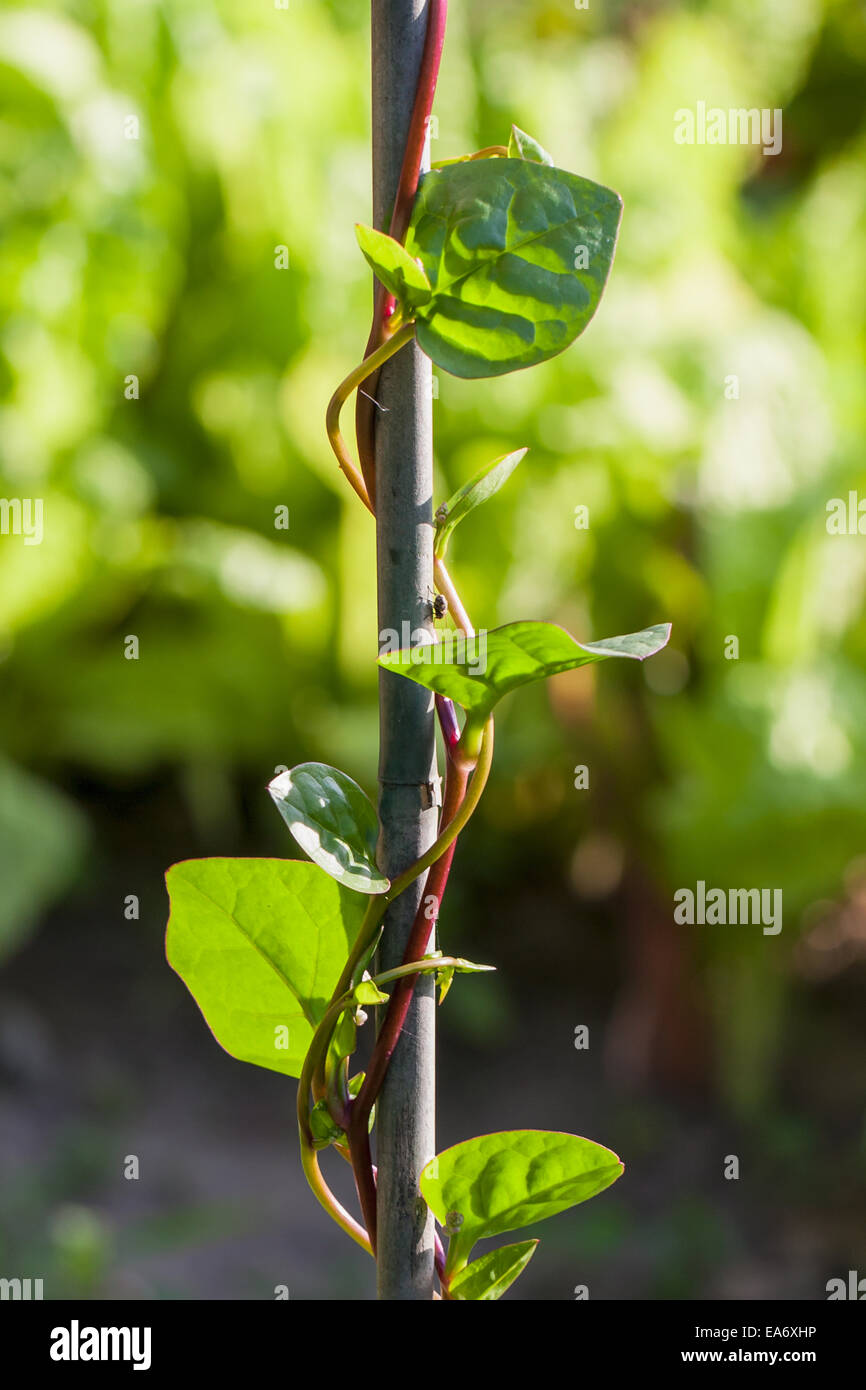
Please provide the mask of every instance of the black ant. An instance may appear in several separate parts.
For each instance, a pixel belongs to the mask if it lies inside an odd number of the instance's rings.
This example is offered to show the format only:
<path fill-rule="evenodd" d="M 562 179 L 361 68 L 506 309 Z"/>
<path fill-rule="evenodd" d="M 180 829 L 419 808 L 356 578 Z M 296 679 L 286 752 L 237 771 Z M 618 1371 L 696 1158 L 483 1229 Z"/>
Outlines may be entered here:
<path fill-rule="evenodd" d="M 448 613 L 448 602 L 446 597 L 442 593 L 437 593 L 431 599 L 430 604 L 432 615 L 434 619 L 439 620 L 443 619 Z"/>

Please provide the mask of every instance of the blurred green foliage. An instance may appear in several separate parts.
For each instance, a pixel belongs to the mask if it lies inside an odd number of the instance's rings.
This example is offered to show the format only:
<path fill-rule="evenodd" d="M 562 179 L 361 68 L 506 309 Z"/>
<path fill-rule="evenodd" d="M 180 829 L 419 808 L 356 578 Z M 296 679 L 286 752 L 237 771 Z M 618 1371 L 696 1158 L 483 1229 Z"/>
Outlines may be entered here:
<path fill-rule="evenodd" d="M 438 102 L 434 159 L 506 140 L 512 119 L 539 138 L 562 166 L 617 188 L 626 205 L 617 259 L 600 314 L 574 349 L 539 368 L 502 380 L 465 383 L 439 375 L 435 412 L 441 499 L 489 460 L 523 444 L 531 451 L 505 490 L 454 539 L 452 562 L 476 624 L 552 618 L 584 638 L 672 619 L 673 649 L 640 671 L 577 672 L 503 710 L 487 863 L 514 863 L 533 832 L 560 879 L 576 842 L 574 893 L 594 876 L 591 827 L 650 873 L 665 901 L 680 884 L 783 887 L 786 929 L 771 942 L 749 928 L 699 937 L 723 1038 L 729 1091 L 746 1101 L 772 1058 L 789 962 L 803 914 L 850 891 L 866 841 L 866 538 L 827 534 L 825 502 L 866 486 L 864 455 L 866 270 L 866 14 L 846 0 L 625 0 L 578 11 L 569 0 L 453 0 Z M 0 873 L 17 885 L 0 917 L 0 936 L 10 943 L 82 866 L 85 838 L 75 787 L 129 788 L 175 773 L 206 831 L 248 781 L 262 788 L 260 822 L 281 845 L 262 790 L 276 765 L 323 758 L 372 786 L 376 759 L 375 583 L 372 527 L 333 464 L 322 427 L 327 397 L 364 348 L 371 276 L 355 245 L 353 223 L 369 219 L 368 7 L 343 0 L 292 0 L 287 9 L 232 0 L 71 0 L 6 8 L 0 16 L 0 113 L 2 496 L 44 498 L 43 544 L 0 535 Z M 674 111 L 696 106 L 783 108 L 783 152 L 674 143 Z M 571 792 L 574 761 L 593 765 L 591 796 Z M 124 639 L 139 637 L 139 660 L 124 659 Z M 589 507 L 589 529 L 574 528 L 576 507 Z M 729 636 L 739 638 L 739 660 L 724 659 Z"/>

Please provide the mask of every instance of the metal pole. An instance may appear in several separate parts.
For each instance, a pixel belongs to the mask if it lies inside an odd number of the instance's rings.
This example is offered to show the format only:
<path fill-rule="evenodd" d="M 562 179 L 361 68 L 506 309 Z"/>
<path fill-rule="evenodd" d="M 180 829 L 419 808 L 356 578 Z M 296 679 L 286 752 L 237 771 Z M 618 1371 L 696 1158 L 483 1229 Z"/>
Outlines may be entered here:
<path fill-rule="evenodd" d="M 431 626 L 432 566 L 432 384 L 430 363 L 413 342 L 383 367 L 378 386 L 375 436 L 379 642 L 389 630 L 406 646 L 409 632 Z M 417 1192 L 419 1172 L 435 1151 L 435 992 L 432 978 L 424 977 L 419 983 L 377 1105 L 378 1221 L 378 1295 L 383 1300 L 431 1300 L 434 1281 L 433 1222 Z M 380 863 L 390 876 L 406 868 L 433 842 L 437 826 L 434 715 L 431 696 L 415 683 L 383 671 L 380 675 Z M 373 213 L 376 227 L 387 230 L 409 126 L 426 27 L 428 0 L 372 0 Z M 423 887 L 423 880 L 400 896 L 387 915 L 380 956 L 382 970 L 400 964 Z"/>

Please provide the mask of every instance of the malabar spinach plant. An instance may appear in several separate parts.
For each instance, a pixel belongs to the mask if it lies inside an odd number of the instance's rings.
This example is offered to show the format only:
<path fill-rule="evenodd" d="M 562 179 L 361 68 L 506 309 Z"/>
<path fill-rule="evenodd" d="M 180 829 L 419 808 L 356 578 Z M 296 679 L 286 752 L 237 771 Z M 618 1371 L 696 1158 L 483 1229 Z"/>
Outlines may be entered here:
<path fill-rule="evenodd" d="M 369 1253 L 376 1255 L 376 1174 L 370 1151 L 376 1101 L 420 975 L 435 974 L 443 1000 L 456 974 L 492 969 L 436 949 L 434 935 L 456 843 L 482 797 L 493 757 L 493 713 L 501 697 L 531 682 L 596 661 L 650 657 L 668 641 L 669 626 L 583 643 L 550 622 L 518 621 L 476 634 L 445 562 L 456 526 L 504 485 L 526 452 L 520 448 L 489 465 L 440 506 L 435 514 L 433 615 L 441 621 L 434 642 L 379 653 L 382 667 L 428 688 L 435 701 L 445 752 L 445 776 L 438 836 L 428 852 L 391 882 L 377 866 L 378 813 L 364 791 L 341 770 L 309 762 L 277 775 L 268 789 L 290 832 L 309 860 L 212 858 L 175 864 L 166 874 L 171 906 L 167 958 L 189 988 L 219 1043 L 234 1057 L 299 1079 L 297 1108 L 302 1167 L 317 1198 L 342 1229 Z M 444 163 L 420 177 L 423 139 L 435 87 L 445 16 L 444 0 L 433 0 L 404 165 L 388 233 L 359 225 L 357 240 L 377 279 L 373 321 L 364 360 L 337 388 L 327 413 L 328 436 L 345 476 L 370 512 L 375 494 L 374 401 L 378 369 L 414 338 L 436 366 L 460 378 L 494 377 L 543 362 L 565 349 L 590 323 L 611 268 L 621 213 L 620 197 L 605 187 L 560 169 L 535 141 L 514 127 L 508 144 Z M 617 1180 L 624 1166 L 613 1151 L 579 1136 L 528 1129 L 482 1135 L 439 1153 L 418 1176 L 420 1190 L 437 1220 L 436 1266 L 443 1299 L 495 1301 L 515 1281 L 536 1250 L 536 1239 L 501 1246 L 472 1260 L 476 1242 L 520 1229 L 588 1199 Z M 410 884 L 427 876 L 403 965 L 377 974 L 374 961 L 386 909 Z M 320 1169 L 320 1153 L 330 1147 L 352 1165 L 363 1219 L 359 1221 L 336 1200 Z M 385 1011 L 366 1072 L 352 1072 L 357 1034 L 374 1005 Z M 339 430 L 342 406 L 363 382 L 356 405 L 357 467 Z"/>

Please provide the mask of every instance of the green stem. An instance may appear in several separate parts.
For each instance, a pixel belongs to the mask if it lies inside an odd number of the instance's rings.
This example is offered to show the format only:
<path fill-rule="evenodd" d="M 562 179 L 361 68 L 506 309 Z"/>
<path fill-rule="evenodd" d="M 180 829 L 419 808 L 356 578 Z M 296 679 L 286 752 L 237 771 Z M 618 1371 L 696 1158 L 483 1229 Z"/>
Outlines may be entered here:
<path fill-rule="evenodd" d="M 438 590 L 447 599 L 449 611 L 458 629 L 468 638 L 474 637 L 475 632 L 470 620 L 442 558 L 434 557 L 434 582 Z"/>
<path fill-rule="evenodd" d="M 467 793 L 458 811 L 436 839 L 428 851 L 403 873 L 393 880 L 391 887 L 384 897 L 390 902 L 407 888 L 416 878 L 438 860 L 462 831 L 476 808 L 487 781 L 493 756 L 493 721 L 490 715 L 485 723 L 480 743 L 477 761 Z"/>
<path fill-rule="evenodd" d="M 380 894 L 371 898 L 356 939 L 332 997 L 332 1003 L 345 993 L 354 982 L 354 975 L 359 962 L 372 945 L 388 905 L 388 894 Z"/>
<path fill-rule="evenodd" d="M 425 957 L 419 960 L 406 963 L 371 977 L 374 984 L 379 986 L 409 975 L 434 972 L 440 969 L 452 967 L 457 968 L 462 964 L 461 958 L 438 956 L 436 957 Z"/>
<path fill-rule="evenodd" d="M 339 426 L 340 415 L 344 404 L 354 390 L 414 337 L 414 320 L 411 320 L 390 337 L 374 352 L 360 363 L 340 384 L 331 399 L 326 413 L 326 424 L 329 441 L 341 468 L 356 493 L 371 513 L 376 512 L 362 475 L 351 458 Z"/>
<path fill-rule="evenodd" d="M 493 750 L 493 722 L 491 716 L 485 724 L 477 761 L 467 794 L 458 811 L 427 851 L 392 882 L 390 889 L 384 894 L 371 898 L 357 937 L 326 1012 L 316 1030 L 305 1060 L 302 1078 L 308 1073 L 307 1089 L 314 1085 L 324 1090 L 324 1065 L 330 1038 L 351 993 L 355 972 L 360 961 L 372 945 L 388 905 L 405 890 L 446 851 L 463 829 L 478 804 L 489 774 Z"/>
<path fill-rule="evenodd" d="M 312 1145 L 304 1142 L 302 1133 L 301 1152 L 302 1167 L 310 1187 L 319 1202 L 344 1232 L 369 1254 L 373 1254 L 372 1247 L 365 1230 L 342 1206 L 331 1191 L 321 1173 L 316 1152 Z"/>
<path fill-rule="evenodd" d="M 427 852 L 394 881 L 388 893 L 372 898 L 332 999 L 316 1030 L 304 1061 L 298 1089 L 298 1119 L 304 1171 L 317 1198 L 337 1223 L 365 1248 L 370 1248 L 369 1237 L 337 1201 L 324 1182 L 316 1159 L 308 1113 L 311 1091 L 327 1092 L 326 1059 L 332 1036 L 343 1012 L 353 1001 L 354 974 L 360 961 L 373 942 L 387 906 L 446 851 L 467 823 L 479 801 L 488 777 L 493 754 L 493 722 L 491 717 L 485 726 L 479 757 L 465 798 L 459 810 Z M 383 974 L 382 978 L 397 979 L 406 974 L 418 973 L 418 962 L 409 967 L 401 966 Z"/>
<path fill-rule="evenodd" d="M 329 1007 L 317 1028 L 305 1061 L 305 1070 L 312 1055 L 314 1059 L 310 1069 L 310 1084 L 319 1095 L 326 1092 L 325 1063 L 330 1039 L 345 1005 L 342 1001 L 355 983 L 354 978 L 358 965 L 373 944 L 388 905 L 386 895 L 378 895 L 371 898 L 359 931 L 332 997 Z M 322 1037 L 335 1009 L 337 1013 L 323 1041 Z"/>
<path fill-rule="evenodd" d="M 316 1033 L 304 1063 L 298 1087 L 297 1109 L 302 1167 L 310 1187 L 319 1202 L 332 1218 L 355 1242 L 372 1255 L 372 1247 L 366 1231 L 341 1205 L 326 1183 L 320 1169 L 309 1120 L 308 1108 L 311 1084 L 317 1059 L 316 1043 L 324 1031 L 324 1025 L 331 1024 L 326 1036 L 329 1042 L 333 1028 L 345 1005 L 344 1000 L 338 1000 L 329 1008 Z"/>

